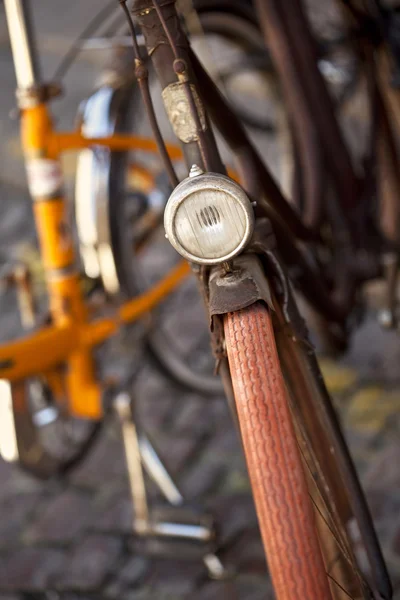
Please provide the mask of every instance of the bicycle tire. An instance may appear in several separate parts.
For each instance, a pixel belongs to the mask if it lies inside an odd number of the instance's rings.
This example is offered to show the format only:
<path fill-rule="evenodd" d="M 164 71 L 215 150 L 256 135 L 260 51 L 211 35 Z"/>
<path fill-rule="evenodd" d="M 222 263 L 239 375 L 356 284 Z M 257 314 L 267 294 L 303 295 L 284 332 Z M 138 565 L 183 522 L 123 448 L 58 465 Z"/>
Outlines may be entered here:
<path fill-rule="evenodd" d="M 319 496 L 319 507 L 314 503 L 319 521 L 323 510 L 330 509 L 324 526 L 329 539 L 324 538 L 324 556 L 327 557 L 332 549 L 332 531 L 336 537 L 336 555 L 339 548 L 338 570 L 351 576 L 352 572 L 356 573 L 358 582 L 353 579 L 353 584 L 360 591 L 354 597 L 375 598 L 371 588 L 376 589 L 380 599 L 391 600 L 393 593 L 390 578 L 383 557 L 370 512 L 334 408 L 322 377 L 314 351 L 310 343 L 293 298 L 290 293 L 290 327 L 279 303 L 275 302 L 273 316 L 277 349 L 291 404 L 291 408 L 297 429 L 299 446 L 307 451 L 302 451 L 304 467 L 309 476 L 313 473 L 313 488 Z M 356 546 L 364 559 L 368 557 L 370 584 L 358 567 L 350 530 L 355 534 Z"/>
<path fill-rule="evenodd" d="M 263 542 L 277 600 L 304 598 L 311 600 L 330 600 L 331 596 L 315 527 L 312 506 L 308 496 L 307 486 L 298 449 L 275 344 L 271 318 L 267 309 L 259 303 L 225 316 L 225 338 L 243 443 Z"/>
<path fill-rule="evenodd" d="M 307 471 L 304 454 L 299 437 L 301 416 L 292 411 L 296 396 L 296 389 L 289 389 L 283 375 L 270 312 L 265 305 L 258 303 L 245 309 L 225 316 L 225 338 L 243 443 L 266 555 L 277 599 L 293 600 L 300 597 L 309 599 L 334 598 L 372 598 L 372 592 L 359 571 L 346 527 L 350 512 L 348 503 L 338 484 L 338 471 L 325 440 L 321 436 L 321 429 L 311 434 L 317 436 L 324 467 L 328 472 L 315 482 Z M 312 485 L 329 487 L 330 513 L 325 518 L 313 495 Z M 314 452 L 306 438 L 306 451 Z M 322 523 L 331 527 L 323 532 Z M 334 514 L 334 523 L 327 521 Z M 301 387 L 297 394 L 305 391 Z"/>

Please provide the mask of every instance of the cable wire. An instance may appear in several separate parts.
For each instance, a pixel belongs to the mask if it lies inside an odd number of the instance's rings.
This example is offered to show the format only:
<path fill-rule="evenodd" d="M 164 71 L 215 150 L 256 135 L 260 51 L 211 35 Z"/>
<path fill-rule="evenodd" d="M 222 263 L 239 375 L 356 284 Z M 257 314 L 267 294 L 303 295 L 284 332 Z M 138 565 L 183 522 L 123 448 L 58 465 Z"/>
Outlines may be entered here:
<path fill-rule="evenodd" d="M 127 0 L 118 0 L 119 3 L 126 17 L 129 27 L 132 40 L 135 57 L 135 73 L 146 111 L 159 153 L 168 176 L 170 184 L 174 188 L 178 185 L 179 181 L 176 174 L 171 160 L 168 154 L 165 143 L 160 130 L 157 119 L 149 88 L 148 75 L 148 69 L 141 57 L 136 34 L 132 18 L 126 4 Z"/>

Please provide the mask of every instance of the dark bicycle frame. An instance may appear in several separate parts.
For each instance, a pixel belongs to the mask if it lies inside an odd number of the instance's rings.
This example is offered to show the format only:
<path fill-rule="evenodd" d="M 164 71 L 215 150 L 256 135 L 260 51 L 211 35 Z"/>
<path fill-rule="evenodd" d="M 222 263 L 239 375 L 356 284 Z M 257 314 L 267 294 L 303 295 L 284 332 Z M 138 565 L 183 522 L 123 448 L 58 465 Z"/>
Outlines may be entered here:
<path fill-rule="evenodd" d="M 259 223 L 268 220 L 271 224 L 278 251 L 296 286 L 327 322 L 344 323 L 355 306 L 358 289 L 363 282 L 382 275 L 383 255 L 400 249 L 399 231 L 392 225 L 400 222 L 400 177 L 391 176 L 389 191 L 380 207 L 387 219 L 371 224 L 371 211 L 374 189 L 368 169 L 375 159 L 379 170 L 397 172 L 398 158 L 380 83 L 376 75 L 374 49 L 360 37 L 353 43 L 367 75 L 372 121 L 370 146 L 365 157 L 365 176 L 355 174 L 349 151 L 344 140 L 326 84 L 318 68 L 315 44 L 299 0 L 255 0 L 259 21 L 281 83 L 288 111 L 301 189 L 302 212 L 286 200 L 235 114 L 191 49 L 175 9 L 175 0 L 134 0 L 132 12 L 144 35 L 146 48 L 163 90 L 179 81 L 186 93 L 188 112 L 195 126 L 196 139 L 181 143 L 187 166 L 197 164 L 207 170 L 225 174 L 208 117 L 235 155 L 244 189 L 256 204 L 255 212 Z M 342 472 L 343 481 L 352 497 L 351 506 L 359 524 L 376 585 L 386 599 L 391 597 L 390 582 L 368 509 L 353 465 L 328 395 L 320 376 L 314 355 L 310 352 L 308 368 L 318 383 L 322 400 L 319 410 Z M 135 71 L 157 143 L 172 185 L 177 181 L 162 140 L 149 93 L 147 68 L 135 40 L 135 31 L 131 21 L 135 55 Z M 331 252 L 333 267 L 328 278 L 314 257 L 323 246 Z M 193 84 L 205 109 L 202 123 Z M 328 242 L 320 230 L 324 223 L 330 226 L 330 238 Z M 288 286 L 288 305 L 293 304 Z M 375 146 L 379 143 L 384 150 L 379 153 Z M 350 11 L 349 20 L 354 19 L 354 13 Z M 350 2 L 342 0 L 347 9 Z"/>
<path fill-rule="evenodd" d="M 180 57 L 191 66 L 190 80 L 196 83 L 208 116 L 236 156 L 244 188 L 257 203 L 256 215 L 268 217 L 273 224 L 280 252 L 288 268 L 295 267 L 295 283 L 314 308 L 329 322 L 344 323 L 353 308 L 357 291 L 362 282 L 382 275 L 382 254 L 396 251 L 400 246 L 399 231 L 396 225 L 400 223 L 400 179 L 394 176 L 390 179 L 391 191 L 384 199 L 385 205 L 380 212 L 387 217 L 371 230 L 369 206 L 372 194 L 368 172 L 362 177 L 356 175 L 351 158 L 335 114 L 335 110 L 324 80 L 318 68 L 316 47 L 300 2 L 289 0 L 255 0 L 261 27 L 267 39 L 270 52 L 281 83 L 290 120 L 302 180 L 303 209 L 302 214 L 286 200 L 234 112 L 189 47 L 180 45 L 181 40 L 177 39 Z M 367 71 L 373 125 L 369 153 L 374 154 L 378 137 L 385 146 L 386 152 L 380 155 L 381 162 L 386 161 L 393 172 L 399 163 L 386 109 L 376 76 L 372 49 L 359 47 Z M 152 13 L 144 14 L 154 6 L 150 0 L 135 0 L 133 9 L 143 30 L 151 19 L 146 42 L 162 88 L 177 79 L 172 67 L 174 57 L 161 23 Z M 316 248 L 325 244 L 318 231 L 324 218 L 332 229 L 333 251 L 337 256 L 329 281 L 310 257 L 305 242 Z M 198 155 L 198 144 L 182 144 L 187 164 L 203 161 Z M 207 169 L 220 172 L 225 169 L 215 151 L 208 159 Z M 171 26 L 171 2 L 160 2 L 160 7 Z M 212 134 L 209 127 L 205 132 L 198 132 L 209 152 L 207 140 Z M 379 118 L 374 117 L 379 106 Z M 327 199 L 328 188 L 333 191 Z M 179 38 L 179 27 L 175 29 Z"/>

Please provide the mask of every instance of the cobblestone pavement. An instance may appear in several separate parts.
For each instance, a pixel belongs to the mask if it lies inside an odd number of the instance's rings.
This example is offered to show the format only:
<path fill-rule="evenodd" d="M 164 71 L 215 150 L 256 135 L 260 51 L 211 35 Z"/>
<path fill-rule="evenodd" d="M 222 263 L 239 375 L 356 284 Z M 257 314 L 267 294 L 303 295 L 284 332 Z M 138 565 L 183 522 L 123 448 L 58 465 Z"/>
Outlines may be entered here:
<path fill-rule="evenodd" d="M 141 372 L 135 386 L 141 420 L 189 502 L 206 507 L 214 513 L 220 528 L 221 558 L 236 569 L 236 577 L 226 582 L 209 581 L 201 562 L 181 556 L 175 547 L 168 559 L 146 555 L 131 534 L 132 513 L 120 434 L 116 422 L 110 420 L 89 456 L 66 481 L 43 484 L 5 463 L 0 461 L 0 600 L 84 600 L 89 599 L 154 600 L 252 600 L 272 598 L 239 443 L 224 402 L 217 399 L 208 403 L 193 394 L 184 394 L 147 365 Z M 338 362 L 323 360 L 321 364 L 329 387 L 332 392 L 366 491 L 396 590 L 396 599 L 400 600 L 400 379 L 400 338 L 395 334 L 382 333 L 376 324 L 372 310 L 355 337 L 346 358 Z M 2 159 L 0 163 L 0 250 L 3 254 L 22 253 L 34 240 L 17 139 L 17 124 L 4 119 L 0 122 L 2 137 Z M 62 20 L 63 37 L 45 36 L 42 43 L 46 68 L 51 70 L 73 32 L 75 1 L 60 4 L 60 12 L 50 11 L 48 0 L 36 0 L 36 20 L 43 31 L 57 31 Z M 71 96 L 59 108 L 61 126 L 71 121 L 77 102 L 93 83 L 94 57 L 89 55 L 79 66 Z M 13 79 L 6 34 L 0 18 L 0 66 L 2 79 L 10 84 L 0 88 L 1 115 L 13 106 Z M 11 296 L 3 296 L 0 302 L 2 339 L 9 337 L 17 326 L 17 316 L 14 311 L 4 315 L 2 308 L 12 302 Z M 89 16 L 95 2 L 86 0 L 81 22 Z M 161 503 L 157 490 L 150 486 L 153 505 Z M 66 164 L 68 173 L 74 172 L 72 160 Z"/>
<path fill-rule="evenodd" d="M 209 582 L 200 560 L 184 560 L 174 548 L 174 557 L 168 559 L 146 555 L 131 535 L 132 508 L 130 503 L 121 441 L 117 424 L 111 421 L 88 458 L 66 481 L 42 484 L 4 463 L 0 463 L 0 600 L 45 598 L 54 599 L 116 598 L 137 600 L 232 599 L 254 600 L 271 597 L 252 503 L 238 441 L 224 403 L 218 400 L 207 403 L 194 395 L 181 396 L 176 388 L 146 366 L 135 387 L 140 403 L 140 417 L 188 500 L 212 510 L 220 526 L 222 559 L 237 569 L 237 577 L 227 582 Z M 393 369 L 399 359 L 400 343 L 397 337 L 381 333 L 371 318 L 357 334 L 351 351 L 342 363 L 322 361 L 323 370 L 336 401 L 367 495 L 397 592 L 396 598 L 400 598 L 400 475 L 398 465 L 400 458 L 400 398 L 398 377 Z M 152 502 L 159 505 L 160 499 L 155 489 L 151 488 Z"/>

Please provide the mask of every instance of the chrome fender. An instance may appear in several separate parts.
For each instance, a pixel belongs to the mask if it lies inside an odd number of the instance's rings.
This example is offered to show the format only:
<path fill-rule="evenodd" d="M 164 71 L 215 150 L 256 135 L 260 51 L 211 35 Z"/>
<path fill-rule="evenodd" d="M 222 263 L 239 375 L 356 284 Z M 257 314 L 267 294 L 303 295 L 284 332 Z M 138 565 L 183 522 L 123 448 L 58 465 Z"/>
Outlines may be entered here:
<path fill-rule="evenodd" d="M 75 188 L 75 212 L 80 255 L 82 260 L 84 271 L 89 278 L 101 278 L 104 287 L 109 294 L 117 294 L 120 288 L 112 247 L 109 220 L 109 206 L 110 202 L 109 185 L 111 170 L 111 153 L 109 149 L 97 146 L 89 149 L 82 150 L 78 155 Z M 83 134 L 88 137 L 110 136 L 116 131 L 118 110 L 132 89 L 125 85 L 120 87 L 103 86 L 93 93 L 86 101 L 79 117 Z"/>

